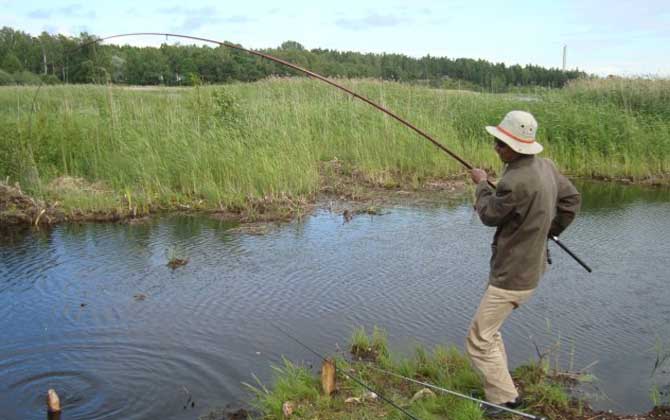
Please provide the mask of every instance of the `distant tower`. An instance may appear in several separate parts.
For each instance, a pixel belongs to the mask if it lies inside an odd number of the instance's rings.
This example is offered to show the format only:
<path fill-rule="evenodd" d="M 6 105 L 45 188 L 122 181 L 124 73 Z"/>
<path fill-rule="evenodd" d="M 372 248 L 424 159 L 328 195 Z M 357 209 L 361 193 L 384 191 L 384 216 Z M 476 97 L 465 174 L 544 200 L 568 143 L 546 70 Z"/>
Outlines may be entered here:
<path fill-rule="evenodd" d="M 563 53 L 562 70 L 565 71 L 566 71 L 566 61 L 567 45 L 564 45 L 563 49 Z"/>

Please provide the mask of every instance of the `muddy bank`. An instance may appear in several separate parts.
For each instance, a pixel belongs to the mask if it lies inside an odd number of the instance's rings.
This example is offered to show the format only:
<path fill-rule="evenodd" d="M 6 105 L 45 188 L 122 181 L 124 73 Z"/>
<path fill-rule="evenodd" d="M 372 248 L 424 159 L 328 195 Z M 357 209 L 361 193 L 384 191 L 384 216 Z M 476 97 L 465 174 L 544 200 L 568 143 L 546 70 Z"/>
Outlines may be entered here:
<path fill-rule="evenodd" d="M 567 408 L 563 410 L 556 410 L 555 408 L 542 406 L 540 402 L 535 408 L 535 413 L 544 416 L 548 419 L 555 420 L 653 420 L 670 420 L 670 406 L 658 406 L 646 413 L 642 414 L 618 414 L 610 412 L 592 410 L 587 403 L 580 403 L 579 401 L 573 400 Z"/>
<path fill-rule="evenodd" d="M 132 222 L 141 221 L 147 215 L 145 211 L 140 211 L 136 208 L 128 207 L 124 208 L 121 199 L 117 207 L 102 209 L 83 209 L 77 208 L 66 210 L 57 198 L 64 194 L 72 194 L 93 199 L 101 194 L 112 194 L 106 190 L 102 191 L 78 178 L 63 177 L 55 180 L 46 187 L 43 196 L 50 198 L 44 199 L 36 198 L 22 190 L 19 184 L 10 185 L 0 182 L 0 227 L 25 226 L 47 226 L 65 222 L 114 222 L 125 221 Z"/>
<path fill-rule="evenodd" d="M 11 186 L 0 182 L 0 226 L 28 225 L 51 224 L 61 222 L 65 220 L 65 215 L 52 203 L 33 198 L 23 192 L 18 184 Z"/>
<path fill-rule="evenodd" d="M 18 184 L 10 185 L 0 182 L 0 226 L 46 226 L 66 222 L 112 222 L 141 223 L 156 213 L 205 213 L 216 219 L 255 225 L 273 222 L 284 222 L 309 215 L 316 208 L 325 207 L 348 218 L 361 214 L 380 214 L 382 207 L 403 202 L 417 204 L 457 199 L 469 190 L 465 179 L 429 179 L 420 181 L 389 181 L 389 179 L 403 179 L 396 175 L 374 178 L 359 171 L 346 169 L 337 161 L 323 163 L 320 168 L 320 185 L 317 193 L 307 196 L 292 196 L 285 194 L 248 199 L 244 206 L 223 207 L 200 199 L 192 203 L 172 203 L 168 205 L 139 206 L 126 196 L 120 195 L 100 183 L 90 183 L 80 178 L 60 177 L 48 184 L 40 195 L 45 199 L 38 199 L 23 191 Z M 101 202 L 97 209 L 75 208 L 64 209 L 61 203 L 66 196 L 82 197 L 82 201 Z"/>
<path fill-rule="evenodd" d="M 587 409 L 581 417 L 560 417 L 566 420 L 573 418 L 577 420 L 652 420 L 650 419 L 659 420 L 670 420 L 670 406 L 661 406 L 654 408 L 645 414 L 637 415 L 620 415 L 604 412 L 595 412 Z"/>
<path fill-rule="evenodd" d="M 343 215 L 345 222 L 360 214 L 378 215 L 383 213 L 383 208 L 394 205 L 423 205 L 457 203 L 470 198 L 473 189 L 466 171 L 449 178 L 418 178 L 412 175 L 390 172 L 372 174 L 355 169 L 337 160 L 321 163 L 319 169 L 320 175 L 318 192 L 303 196 L 292 196 L 284 193 L 272 196 L 250 197 L 243 205 L 224 207 L 219 203 L 209 203 L 200 198 L 191 202 L 172 202 L 160 204 L 140 205 L 129 196 L 120 194 L 100 183 L 90 183 L 80 178 L 60 177 L 48 184 L 39 195 L 40 199 L 24 192 L 18 184 L 10 185 L 0 182 L 0 226 L 44 226 L 67 222 L 111 222 L 140 223 L 146 221 L 151 215 L 161 213 L 205 213 L 216 219 L 247 224 L 259 224 L 275 222 L 285 222 L 309 215 L 315 208 L 324 208 Z M 587 178 L 591 180 L 643 186 L 667 186 L 670 181 L 670 177 L 659 176 L 641 180 L 626 178 Z M 61 204 L 65 197 L 78 197 L 82 202 L 95 203 L 66 209 Z"/>
<path fill-rule="evenodd" d="M 210 208 L 202 199 L 192 203 L 174 202 L 168 205 L 139 205 L 131 197 L 120 195 L 100 184 L 92 184 L 80 178 L 62 177 L 56 179 L 47 185 L 40 194 L 44 199 L 37 198 L 21 189 L 19 184 L 10 185 L 0 182 L 0 227 L 25 226 L 48 226 L 60 223 L 101 222 L 141 223 L 147 221 L 152 215 L 166 213 L 208 213 L 221 220 L 237 221 L 242 223 L 290 220 L 303 209 L 308 208 L 308 203 L 305 199 L 293 200 L 287 197 L 250 199 L 246 207 L 218 208 Z M 65 208 L 62 203 L 64 197 L 75 197 L 87 205 Z"/>

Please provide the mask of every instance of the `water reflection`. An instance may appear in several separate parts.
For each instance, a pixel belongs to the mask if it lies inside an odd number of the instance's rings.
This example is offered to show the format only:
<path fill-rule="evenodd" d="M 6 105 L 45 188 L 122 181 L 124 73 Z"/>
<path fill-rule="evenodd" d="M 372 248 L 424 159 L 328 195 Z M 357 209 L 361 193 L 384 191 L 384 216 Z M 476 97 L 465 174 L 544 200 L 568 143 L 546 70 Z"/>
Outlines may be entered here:
<path fill-rule="evenodd" d="M 666 187 L 661 188 L 656 187 L 632 185 L 628 186 L 622 186 L 621 184 L 601 182 L 591 182 L 576 180 L 575 184 L 583 196 L 583 210 L 587 212 L 612 209 L 620 209 L 637 202 L 648 203 L 667 203 L 670 196 L 670 190 Z"/>

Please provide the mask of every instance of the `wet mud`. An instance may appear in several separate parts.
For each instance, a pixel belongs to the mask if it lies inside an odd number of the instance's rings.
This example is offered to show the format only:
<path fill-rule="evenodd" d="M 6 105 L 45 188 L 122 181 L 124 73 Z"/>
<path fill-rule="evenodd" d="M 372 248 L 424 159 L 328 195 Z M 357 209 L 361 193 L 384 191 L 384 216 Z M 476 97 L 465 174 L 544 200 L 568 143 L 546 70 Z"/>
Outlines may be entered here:
<path fill-rule="evenodd" d="M 0 182 L 0 226 L 37 225 L 46 225 L 58 223 L 65 220 L 64 214 L 52 204 L 34 198 L 23 192 L 18 184 L 11 186 Z"/>
<path fill-rule="evenodd" d="M 204 213 L 215 219 L 240 223 L 239 233 L 266 234 L 269 225 L 276 222 L 286 222 L 308 216 L 317 208 L 324 208 L 342 215 L 345 222 L 351 221 L 356 215 L 383 215 L 383 207 L 405 202 L 416 204 L 457 199 L 467 194 L 469 185 L 463 175 L 448 179 L 424 179 L 420 181 L 405 179 L 400 174 L 389 174 L 375 178 L 360 171 L 345 168 L 338 160 L 322 163 L 320 167 L 320 187 L 317 193 L 307 196 L 294 197 L 286 194 L 249 198 L 244 206 L 225 208 L 210 208 L 200 200 L 197 205 L 177 204 L 172 208 L 158 207 L 138 209 L 120 197 L 117 207 L 103 210 L 62 209 L 57 197 L 68 194 L 76 194 L 94 197 L 101 194 L 114 195 L 105 185 L 89 183 L 80 178 L 65 177 L 57 178 L 46 187 L 47 196 L 55 198 L 50 201 L 38 199 L 23 191 L 18 184 L 10 185 L 0 182 L 0 226 L 46 226 L 60 223 L 107 222 L 138 224 L 150 220 L 151 215 L 161 213 Z"/>

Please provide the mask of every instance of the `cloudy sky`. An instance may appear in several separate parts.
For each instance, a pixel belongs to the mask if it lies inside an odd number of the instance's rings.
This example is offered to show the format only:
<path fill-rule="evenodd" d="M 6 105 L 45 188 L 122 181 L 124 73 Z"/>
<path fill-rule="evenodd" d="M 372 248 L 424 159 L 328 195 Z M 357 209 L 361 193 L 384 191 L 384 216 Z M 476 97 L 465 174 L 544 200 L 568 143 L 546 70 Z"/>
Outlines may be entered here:
<path fill-rule="evenodd" d="M 126 32 L 172 32 L 234 42 L 250 48 L 275 47 L 287 40 L 294 40 L 309 48 L 324 48 L 365 52 L 392 52 L 418 57 L 426 55 L 477 58 L 510 64 L 535 64 L 550 67 L 561 67 L 563 45 L 567 45 L 567 68 L 576 68 L 595 74 L 654 75 L 670 76 L 670 0 L 514 0 L 500 1 L 470 0 L 414 1 L 384 0 L 342 0 L 323 2 L 302 0 L 277 2 L 248 0 L 232 1 L 117 0 L 113 2 L 85 2 L 26 0 L 0 0 L 0 24 L 34 34 L 44 31 L 75 36 L 83 31 L 103 37 Z M 164 38 L 124 38 L 121 42 L 136 45 L 158 45 Z"/>

